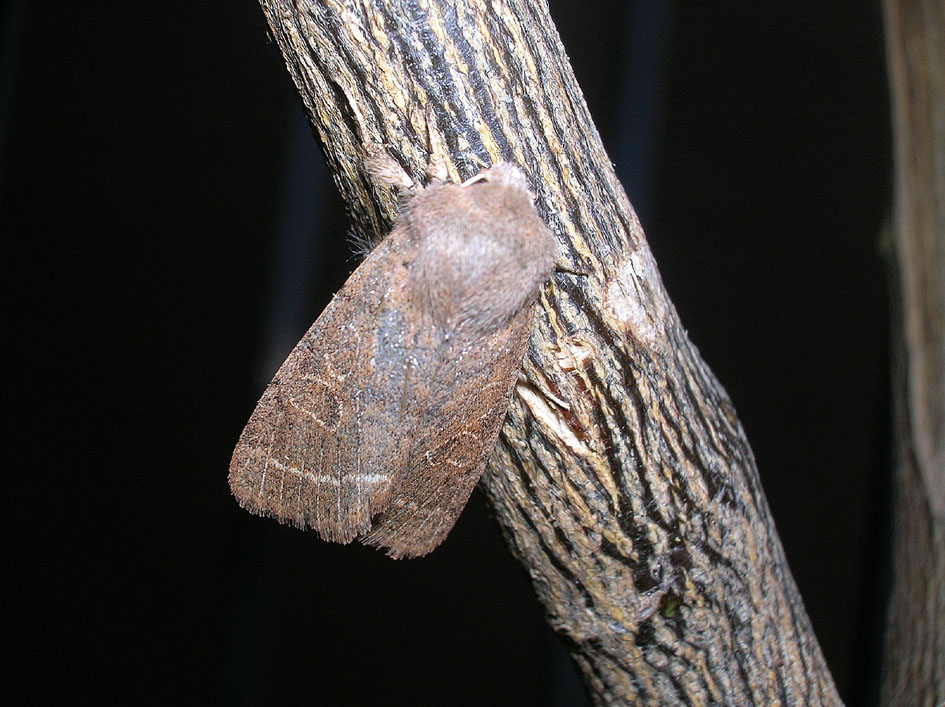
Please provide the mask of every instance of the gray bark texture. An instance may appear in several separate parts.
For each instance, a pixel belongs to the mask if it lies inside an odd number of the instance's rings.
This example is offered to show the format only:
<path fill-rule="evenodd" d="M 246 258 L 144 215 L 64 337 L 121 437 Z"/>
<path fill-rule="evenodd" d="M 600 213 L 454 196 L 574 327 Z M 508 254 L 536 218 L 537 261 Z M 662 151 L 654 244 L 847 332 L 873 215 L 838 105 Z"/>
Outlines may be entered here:
<path fill-rule="evenodd" d="M 895 456 L 892 588 L 887 618 L 883 665 L 882 702 L 887 705 L 945 705 L 945 7 L 940 0 L 887 0 L 884 4 L 894 135 L 895 186 L 893 319 Z"/>
<path fill-rule="evenodd" d="M 386 232 L 396 211 L 396 194 L 367 169 L 364 157 L 384 151 L 420 182 L 433 152 L 443 155 L 450 178 L 459 181 L 500 160 L 515 162 L 526 171 L 539 211 L 559 241 L 560 259 L 581 276 L 559 272 L 541 292 L 522 373 L 500 439 L 483 480 L 509 545 L 526 568 L 553 627 L 565 636 L 596 704 L 836 704 L 840 701 L 788 567 L 760 484 L 753 455 L 727 395 L 690 342 L 665 291 L 639 223 L 605 153 L 544 2 L 533 0 L 296 0 L 260 0 L 272 31 L 298 88 L 361 237 Z"/>

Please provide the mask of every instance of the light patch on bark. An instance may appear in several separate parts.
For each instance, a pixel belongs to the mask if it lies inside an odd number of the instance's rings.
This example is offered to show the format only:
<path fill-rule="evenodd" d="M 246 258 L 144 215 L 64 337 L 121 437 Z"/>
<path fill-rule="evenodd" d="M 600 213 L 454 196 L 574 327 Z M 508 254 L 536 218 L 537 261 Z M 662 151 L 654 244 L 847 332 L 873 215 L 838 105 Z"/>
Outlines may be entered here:
<path fill-rule="evenodd" d="M 630 253 L 629 257 L 619 266 L 616 277 L 606 287 L 603 300 L 605 310 L 621 325 L 623 329 L 641 344 L 657 353 L 664 353 L 667 341 L 665 322 L 673 318 L 671 307 L 662 295 L 662 287 L 656 264 L 648 248 L 642 247 Z"/>

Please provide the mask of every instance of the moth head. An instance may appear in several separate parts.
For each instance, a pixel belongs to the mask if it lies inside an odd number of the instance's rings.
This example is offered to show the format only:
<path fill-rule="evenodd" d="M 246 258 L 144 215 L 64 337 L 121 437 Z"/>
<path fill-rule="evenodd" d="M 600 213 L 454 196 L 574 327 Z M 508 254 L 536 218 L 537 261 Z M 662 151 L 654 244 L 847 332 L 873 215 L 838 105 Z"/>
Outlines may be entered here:
<path fill-rule="evenodd" d="M 539 287 L 552 273 L 557 252 L 555 240 L 537 212 L 523 171 L 508 163 L 500 163 L 460 185 L 450 184 L 434 185 L 419 193 L 407 206 L 406 223 L 416 241 L 416 257 L 411 266 L 410 286 L 435 325 L 448 329 L 462 329 L 485 335 L 505 325 L 520 310 L 531 303 Z"/>

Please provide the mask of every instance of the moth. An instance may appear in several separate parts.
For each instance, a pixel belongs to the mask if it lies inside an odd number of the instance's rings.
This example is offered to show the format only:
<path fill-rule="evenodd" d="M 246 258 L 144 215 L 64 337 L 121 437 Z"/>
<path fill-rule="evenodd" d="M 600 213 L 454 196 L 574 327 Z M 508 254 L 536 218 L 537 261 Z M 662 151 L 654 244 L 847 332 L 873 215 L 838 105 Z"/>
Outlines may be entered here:
<path fill-rule="evenodd" d="M 502 425 L 525 350 L 537 291 L 554 270 L 557 244 L 534 207 L 524 174 L 514 165 L 500 162 L 461 185 L 435 181 L 406 199 L 393 230 L 357 268 L 280 367 L 263 394 L 240 437 L 231 460 L 228 484 L 244 509 L 305 529 L 314 528 L 323 539 L 344 543 L 355 540 L 385 549 L 392 557 L 423 556 L 440 544 L 459 516 L 482 473 Z"/>

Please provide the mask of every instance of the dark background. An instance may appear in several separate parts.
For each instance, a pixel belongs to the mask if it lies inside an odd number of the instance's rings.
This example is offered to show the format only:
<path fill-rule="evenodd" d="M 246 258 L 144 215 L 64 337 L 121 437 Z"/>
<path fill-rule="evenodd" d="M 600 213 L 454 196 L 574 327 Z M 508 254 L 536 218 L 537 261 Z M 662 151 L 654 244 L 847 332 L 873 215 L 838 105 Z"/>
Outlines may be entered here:
<path fill-rule="evenodd" d="M 5 368 L 12 458 L 7 464 L 7 641 L 14 654 L 3 689 L 5 704 L 44 704 L 66 690 L 74 703 L 108 699 L 118 704 L 422 704 L 577 705 L 571 667 L 544 621 L 524 571 L 510 558 L 478 492 L 444 546 L 423 560 L 395 562 L 359 545 L 340 547 L 240 511 L 225 485 L 230 452 L 268 375 L 355 265 L 345 241 L 346 221 L 258 5 L 247 1 L 221 3 L 8 3 L 4 8 L 0 81 L 0 226 L 6 257 L 11 359 Z M 606 145 L 640 213 L 668 289 L 692 338 L 731 395 L 752 444 L 787 555 L 842 695 L 850 704 L 870 704 L 876 689 L 888 518 L 887 288 L 880 242 L 890 207 L 890 141 L 879 7 L 869 2 L 572 3 L 562 0 L 551 8 Z"/>

